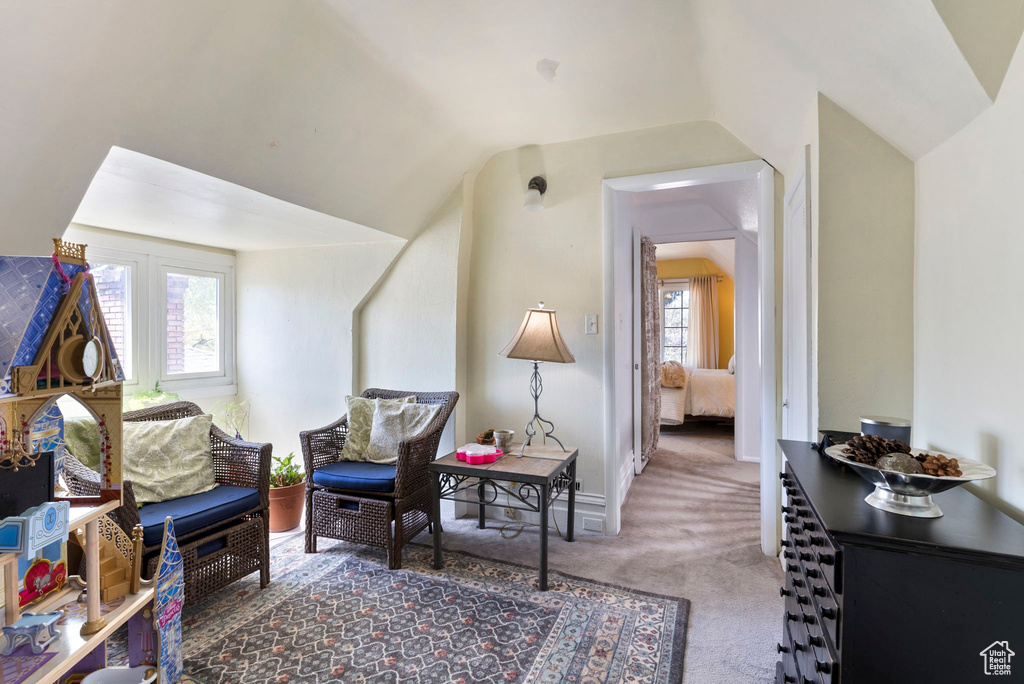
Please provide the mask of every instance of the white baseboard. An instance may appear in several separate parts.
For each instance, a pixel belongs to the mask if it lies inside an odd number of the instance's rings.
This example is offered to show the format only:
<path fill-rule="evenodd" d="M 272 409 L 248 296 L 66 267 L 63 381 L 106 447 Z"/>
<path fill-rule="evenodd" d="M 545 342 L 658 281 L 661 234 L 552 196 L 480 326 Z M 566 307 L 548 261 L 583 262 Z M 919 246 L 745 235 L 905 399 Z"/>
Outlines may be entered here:
<path fill-rule="evenodd" d="M 621 501 L 624 501 L 627 493 L 635 477 L 635 460 L 632 450 L 627 460 L 622 463 L 619 474 L 619 490 L 621 494 Z"/>

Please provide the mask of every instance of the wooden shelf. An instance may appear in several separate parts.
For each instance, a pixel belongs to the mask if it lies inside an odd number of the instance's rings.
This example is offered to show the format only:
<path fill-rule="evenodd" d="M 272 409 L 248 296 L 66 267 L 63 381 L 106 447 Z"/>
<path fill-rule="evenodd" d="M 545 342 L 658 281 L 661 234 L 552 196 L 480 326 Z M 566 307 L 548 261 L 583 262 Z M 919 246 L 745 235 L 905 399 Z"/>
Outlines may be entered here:
<path fill-rule="evenodd" d="M 69 529 L 73 530 L 82 526 L 89 522 L 115 510 L 120 506 L 120 501 L 111 501 L 98 506 L 71 506 L 69 514 Z"/>
<path fill-rule="evenodd" d="M 34 673 L 24 684 L 55 684 L 78 662 L 105 641 L 114 631 L 127 622 L 129 618 L 153 600 L 155 596 L 155 587 L 149 586 L 142 589 L 139 593 L 126 595 L 122 604 L 115 609 L 103 615 L 107 623 L 99 632 L 83 637 L 80 630 L 86 619 L 84 612 L 85 603 L 77 604 L 81 609 L 79 614 L 68 619 L 65 623 L 58 626 L 62 636 L 46 649 L 45 653 L 57 653 L 45 665 Z M 75 589 L 61 593 L 57 599 L 41 607 L 32 607 L 36 612 L 46 612 L 60 609 L 69 604 L 75 604 L 82 591 Z"/>

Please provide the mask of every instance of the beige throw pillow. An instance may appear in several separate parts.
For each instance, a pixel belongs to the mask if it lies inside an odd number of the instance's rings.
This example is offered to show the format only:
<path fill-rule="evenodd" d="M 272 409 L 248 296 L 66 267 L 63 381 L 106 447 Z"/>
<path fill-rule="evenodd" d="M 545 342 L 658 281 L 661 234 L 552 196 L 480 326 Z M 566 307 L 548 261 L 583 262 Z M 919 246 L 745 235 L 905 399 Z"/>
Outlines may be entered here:
<path fill-rule="evenodd" d="M 679 362 L 673 361 L 667 361 L 662 364 L 661 373 L 661 384 L 663 387 L 676 388 L 685 388 L 687 379 L 686 374 L 686 370 Z"/>
<path fill-rule="evenodd" d="M 364 455 L 364 460 L 375 463 L 391 464 L 397 461 L 399 446 L 402 441 L 419 436 L 430 426 L 440 411 L 440 405 L 422 404 L 399 404 L 377 400 L 374 412 L 369 444 Z"/>
<path fill-rule="evenodd" d="M 216 487 L 210 439 L 212 420 L 210 414 L 179 419 L 159 421 L 127 422 L 123 423 L 123 478 L 132 481 L 135 496 L 139 504 L 165 501 L 208 491 Z"/>
<path fill-rule="evenodd" d="M 387 404 L 396 404 L 413 403 L 417 400 L 415 395 L 392 400 L 378 400 L 359 397 L 345 396 L 348 409 L 348 434 L 339 460 L 348 461 L 363 461 L 365 452 L 369 444 L 375 406 L 375 401 L 381 401 Z"/>

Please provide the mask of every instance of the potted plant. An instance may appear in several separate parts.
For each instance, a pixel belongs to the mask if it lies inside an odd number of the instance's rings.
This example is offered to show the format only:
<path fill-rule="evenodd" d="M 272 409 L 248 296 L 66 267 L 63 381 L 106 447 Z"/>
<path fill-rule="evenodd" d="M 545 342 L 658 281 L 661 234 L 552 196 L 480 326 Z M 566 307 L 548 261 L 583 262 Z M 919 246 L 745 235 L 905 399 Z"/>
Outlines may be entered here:
<path fill-rule="evenodd" d="M 275 464 L 270 477 L 270 502 L 269 525 L 270 532 L 283 532 L 296 528 L 301 521 L 304 503 L 305 489 L 304 474 L 294 461 L 295 455 L 291 453 L 283 458 L 273 457 Z"/>

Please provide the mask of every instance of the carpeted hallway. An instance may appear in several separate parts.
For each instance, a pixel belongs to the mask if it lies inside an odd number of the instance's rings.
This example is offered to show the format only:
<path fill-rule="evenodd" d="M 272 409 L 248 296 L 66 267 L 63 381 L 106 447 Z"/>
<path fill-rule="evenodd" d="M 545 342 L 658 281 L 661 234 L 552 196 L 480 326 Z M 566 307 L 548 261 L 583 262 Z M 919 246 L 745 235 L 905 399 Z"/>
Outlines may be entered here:
<path fill-rule="evenodd" d="M 782 624 L 782 601 L 778 592 L 783 576 L 778 560 L 760 554 L 758 514 L 759 503 L 758 464 L 734 461 L 731 433 L 711 424 L 684 425 L 681 432 L 663 432 L 659 449 L 641 476 L 634 481 L 624 505 L 622 531 L 616 538 L 586 532 L 577 534 L 577 541 L 569 544 L 552 537 L 550 544 L 550 569 L 655 593 L 685 597 L 691 601 L 683 681 L 687 684 L 740 684 L 772 682 Z M 536 565 L 537 529 L 529 527 L 514 540 L 499 537 L 497 520 L 491 529 L 479 530 L 474 519 L 445 520 L 445 548 L 458 549 L 497 559 Z M 429 544 L 429 536 L 423 535 L 416 541 Z"/>

